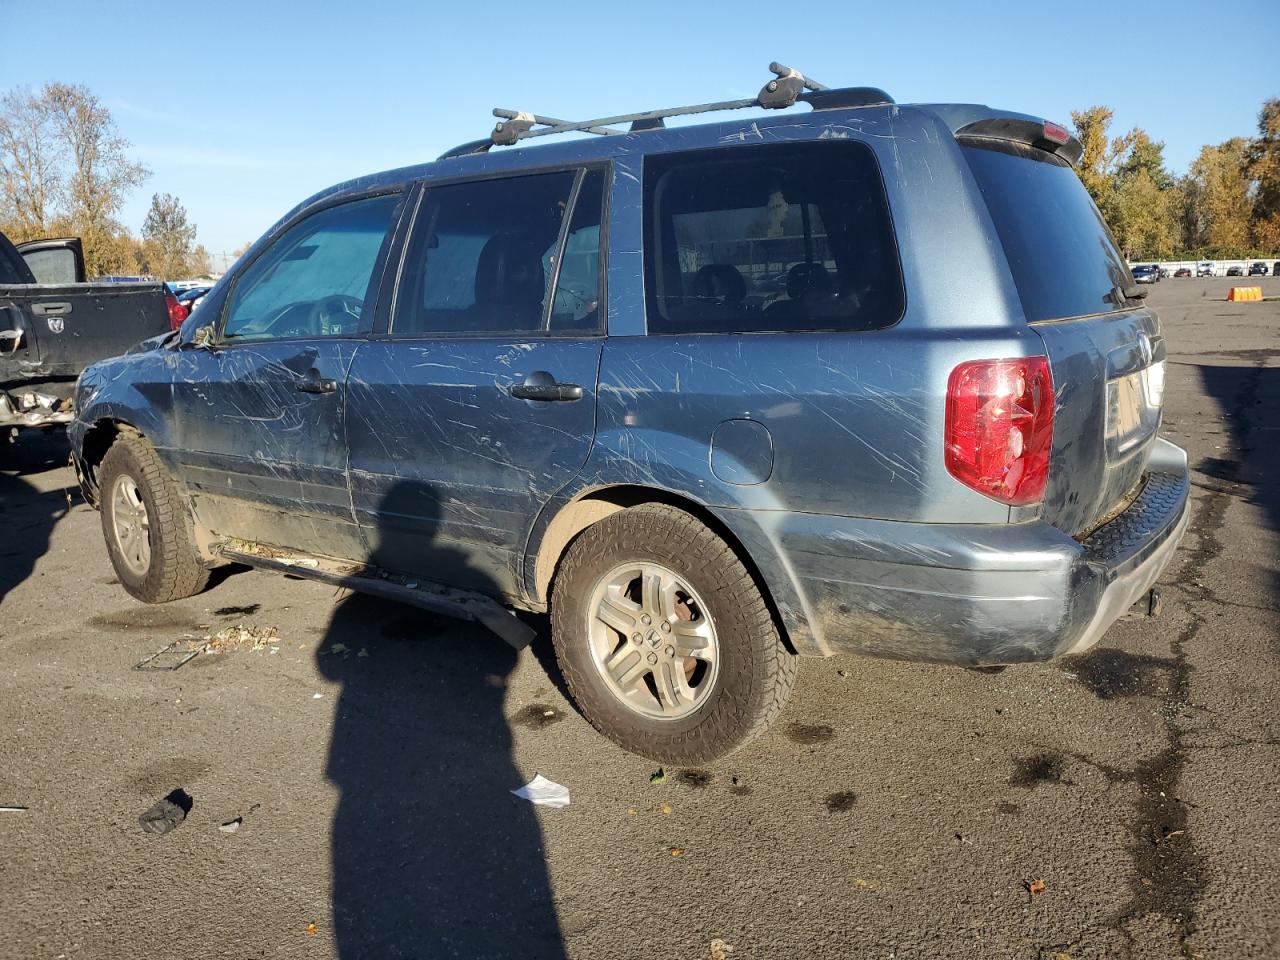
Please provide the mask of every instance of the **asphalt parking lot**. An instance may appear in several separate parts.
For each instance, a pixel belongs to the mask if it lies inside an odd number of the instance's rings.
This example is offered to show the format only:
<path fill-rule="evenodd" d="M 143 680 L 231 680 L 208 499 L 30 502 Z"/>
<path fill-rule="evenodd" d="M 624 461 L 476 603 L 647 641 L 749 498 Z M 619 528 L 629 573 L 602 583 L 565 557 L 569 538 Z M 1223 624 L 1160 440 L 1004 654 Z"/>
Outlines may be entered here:
<path fill-rule="evenodd" d="M 546 637 L 518 655 L 482 630 L 273 573 L 230 572 L 199 597 L 155 608 L 132 601 L 114 581 L 96 515 L 75 493 L 61 437 L 27 436 L 0 455 L 0 805 L 26 808 L 0 812 L 0 958 L 145 957 L 1006 958 L 1259 958 L 1280 956 L 1280 914 L 1273 904 L 1280 859 L 1280 302 L 1225 303 L 1228 280 L 1168 280 L 1150 289 L 1165 322 L 1170 353 L 1165 435 L 1189 449 L 1195 486 L 1192 529 L 1163 581 L 1162 616 L 1122 620 L 1090 654 L 1050 664 L 978 671 L 847 658 L 804 662 L 795 698 L 775 731 L 722 763 L 650 780 L 657 767 L 602 740 L 565 700 Z M 168 643 L 238 625 L 277 633 L 262 644 L 196 658 L 173 672 L 134 667 Z M 176 787 L 193 800 L 186 820 L 163 837 L 143 833 L 137 817 Z M 509 793 L 538 773 L 569 787 L 571 806 L 538 810 Z M 1280 280 L 1265 278 L 1263 293 L 1280 296 Z"/>

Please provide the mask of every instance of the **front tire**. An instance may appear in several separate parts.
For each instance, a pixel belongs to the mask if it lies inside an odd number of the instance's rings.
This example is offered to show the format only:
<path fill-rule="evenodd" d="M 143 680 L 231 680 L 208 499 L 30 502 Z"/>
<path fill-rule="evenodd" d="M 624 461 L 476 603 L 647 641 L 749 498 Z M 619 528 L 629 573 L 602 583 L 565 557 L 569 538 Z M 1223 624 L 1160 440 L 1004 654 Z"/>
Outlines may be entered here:
<path fill-rule="evenodd" d="M 207 584 L 209 571 L 202 565 L 194 545 L 180 493 L 150 444 L 138 437 L 117 438 L 104 457 L 98 470 L 102 527 L 112 565 L 123 588 L 134 597 L 146 603 L 162 603 L 199 594 Z"/>
<path fill-rule="evenodd" d="M 631 752 L 670 764 L 700 763 L 726 756 L 763 732 L 782 711 L 796 679 L 796 657 L 786 649 L 770 610 L 749 571 L 726 542 L 688 513 L 668 505 L 652 504 L 617 512 L 582 532 L 567 552 L 555 577 L 551 605 L 552 636 L 560 668 L 579 708 L 597 730 Z"/>

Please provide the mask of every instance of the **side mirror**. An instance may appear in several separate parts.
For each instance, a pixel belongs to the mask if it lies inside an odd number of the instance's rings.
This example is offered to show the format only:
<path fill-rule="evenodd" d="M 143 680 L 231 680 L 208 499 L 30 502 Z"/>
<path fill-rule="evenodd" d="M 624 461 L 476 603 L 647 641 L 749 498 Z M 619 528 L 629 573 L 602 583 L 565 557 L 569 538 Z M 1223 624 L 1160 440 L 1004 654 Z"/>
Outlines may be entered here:
<path fill-rule="evenodd" d="M 183 349 L 214 349 L 214 324 L 198 325 L 185 322 L 179 333 L 178 348 Z"/>

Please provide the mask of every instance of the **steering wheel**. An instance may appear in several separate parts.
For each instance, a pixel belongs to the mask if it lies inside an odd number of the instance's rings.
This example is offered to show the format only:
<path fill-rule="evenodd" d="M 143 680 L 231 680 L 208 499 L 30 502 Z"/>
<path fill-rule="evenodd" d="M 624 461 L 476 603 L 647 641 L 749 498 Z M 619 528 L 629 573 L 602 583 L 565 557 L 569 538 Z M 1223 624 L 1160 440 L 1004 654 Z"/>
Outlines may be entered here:
<path fill-rule="evenodd" d="M 309 331 L 316 335 L 324 336 L 350 334 L 357 330 L 364 303 L 355 297 L 343 294 L 334 294 L 322 298 L 312 304 L 308 312 L 306 325 Z"/>

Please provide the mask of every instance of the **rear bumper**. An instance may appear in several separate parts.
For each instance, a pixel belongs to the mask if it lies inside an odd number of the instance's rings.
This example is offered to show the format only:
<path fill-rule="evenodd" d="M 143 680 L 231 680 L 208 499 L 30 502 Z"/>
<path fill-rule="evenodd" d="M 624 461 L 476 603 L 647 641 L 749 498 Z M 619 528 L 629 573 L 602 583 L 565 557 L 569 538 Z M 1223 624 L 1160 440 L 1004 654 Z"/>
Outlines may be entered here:
<path fill-rule="evenodd" d="M 820 655 L 851 652 L 891 658 L 975 665 L 1038 661 L 1089 649 L 1119 617 L 1153 585 L 1173 555 L 1188 525 L 1190 485 L 1184 450 L 1159 440 L 1143 487 L 1128 509 L 1081 543 L 1041 521 L 1004 526 L 919 524 L 788 514 L 774 525 L 774 540 L 799 592 L 803 612 L 791 608 L 783 613 L 803 620 L 798 631 Z"/>

